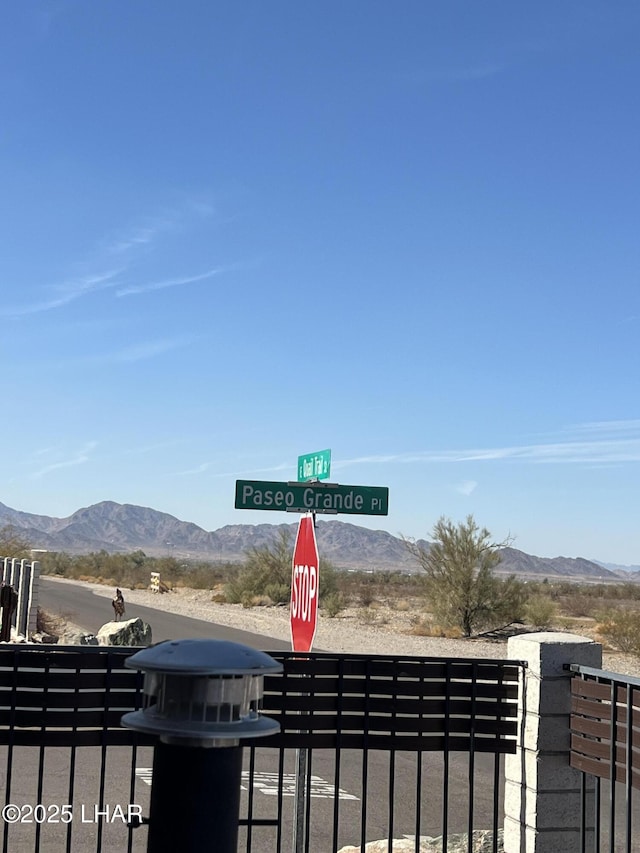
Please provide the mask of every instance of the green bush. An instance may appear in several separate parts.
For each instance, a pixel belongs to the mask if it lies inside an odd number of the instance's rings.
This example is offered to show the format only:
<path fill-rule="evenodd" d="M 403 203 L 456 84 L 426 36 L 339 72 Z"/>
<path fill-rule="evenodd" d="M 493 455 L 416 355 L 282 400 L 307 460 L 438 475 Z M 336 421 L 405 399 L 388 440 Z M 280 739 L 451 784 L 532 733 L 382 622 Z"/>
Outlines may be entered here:
<path fill-rule="evenodd" d="M 281 583 L 272 583 L 265 586 L 263 594 L 270 600 L 272 604 L 287 604 L 290 599 L 290 585 Z"/>
<path fill-rule="evenodd" d="M 425 573 L 425 586 L 429 608 L 438 623 L 447 628 L 458 627 L 466 638 L 478 632 L 504 626 L 522 619 L 526 597 L 526 590 L 522 582 L 511 576 L 503 580 L 493 573 L 500 560 L 500 551 L 508 542 L 497 543 L 492 541 L 488 529 L 479 527 L 470 514 L 465 522 L 457 524 L 443 517 L 434 524 L 428 549 L 411 540 L 405 540 L 408 549 Z"/>
<path fill-rule="evenodd" d="M 158 572 L 161 578 L 161 582 L 170 587 L 178 585 L 204 589 L 210 589 L 217 584 L 222 582 L 238 568 L 229 564 L 221 565 L 204 562 L 181 562 L 174 557 L 149 557 L 139 550 L 132 553 L 121 553 L 111 554 L 103 551 L 80 555 L 72 555 L 62 552 L 49 552 L 42 554 L 40 561 L 42 573 L 76 579 L 84 577 L 102 578 L 124 588 L 144 588 L 149 585 L 151 572 Z"/>
<path fill-rule="evenodd" d="M 603 622 L 597 628 L 599 634 L 610 644 L 619 650 L 625 652 L 640 653 L 640 613 L 635 610 L 621 608 L 610 611 Z"/>
<path fill-rule="evenodd" d="M 321 607 L 323 614 L 330 618 L 334 618 L 345 608 L 345 603 L 343 595 L 340 592 L 334 591 L 324 596 Z"/>
<path fill-rule="evenodd" d="M 557 605 L 552 599 L 545 595 L 541 594 L 535 594 L 528 599 L 525 608 L 525 618 L 528 624 L 532 625 L 538 629 L 547 629 L 551 626 L 557 614 Z"/>
<path fill-rule="evenodd" d="M 225 587 L 225 594 L 229 603 L 242 603 L 245 607 L 253 599 L 267 596 L 276 604 L 285 604 L 289 602 L 291 594 L 291 584 L 293 547 L 289 530 L 283 527 L 280 531 L 275 544 L 249 549 L 245 563 L 227 583 Z M 318 599 L 321 605 L 327 597 L 338 592 L 339 573 L 328 561 L 320 560 Z"/>
<path fill-rule="evenodd" d="M 290 595 L 292 552 L 290 545 L 290 534 L 288 529 L 284 528 L 279 531 L 276 543 L 258 548 L 254 547 L 247 552 L 247 559 L 234 578 L 227 582 L 225 592 L 230 602 L 244 604 L 255 596 L 267 595 L 267 587 L 276 595 L 277 603 L 288 600 Z"/>

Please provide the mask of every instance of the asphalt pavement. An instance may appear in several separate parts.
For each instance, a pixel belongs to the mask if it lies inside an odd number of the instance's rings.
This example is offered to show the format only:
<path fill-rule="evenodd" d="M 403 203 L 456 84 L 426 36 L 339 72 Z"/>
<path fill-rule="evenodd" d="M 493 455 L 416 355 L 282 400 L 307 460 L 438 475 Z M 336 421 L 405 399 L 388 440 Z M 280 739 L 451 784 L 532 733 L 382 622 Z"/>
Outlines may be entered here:
<path fill-rule="evenodd" d="M 153 643 L 174 639 L 215 638 L 241 643 L 257 649 L 279 651 L 292 649 L 290 642 L 220 625 L 204 620 L 190 618 L 170 612 L 170 597 L 163 596 L 164 609 L 150 608 L 127 602 L 126 618 L 140 618 L 151 626 Z M 95 594 L 93 590 L 85 586 L 62 582 L 43 576 L 41 580 L 39 600 L 40 606 L 49 613 L 63 616 L 88 632 L 96 634 L 102 625 L 114 617 L 110 598 Z"/>

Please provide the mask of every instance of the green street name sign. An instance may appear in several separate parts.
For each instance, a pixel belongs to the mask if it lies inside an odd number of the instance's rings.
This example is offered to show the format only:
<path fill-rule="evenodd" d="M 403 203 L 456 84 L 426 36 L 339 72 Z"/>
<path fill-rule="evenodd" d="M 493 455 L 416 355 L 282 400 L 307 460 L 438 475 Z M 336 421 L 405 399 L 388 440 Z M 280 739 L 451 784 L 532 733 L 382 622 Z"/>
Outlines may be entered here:
<path fill-rule="evenodd" d="M 236 484 L 235 509 L 288 511 L 374 515 L 388 515 L 388 488 L 332 484 L 310 483 L 311 484 L 238 480 Z"/>
<path fill-rule="evenodd" d="M 320 480 L 328 479 L 330 475 L 331 453 L 331 449 L 315 452 L 298 457 L 298 473 L 297 478 L 299 482 L 303 482 L 315 479 Z"/>

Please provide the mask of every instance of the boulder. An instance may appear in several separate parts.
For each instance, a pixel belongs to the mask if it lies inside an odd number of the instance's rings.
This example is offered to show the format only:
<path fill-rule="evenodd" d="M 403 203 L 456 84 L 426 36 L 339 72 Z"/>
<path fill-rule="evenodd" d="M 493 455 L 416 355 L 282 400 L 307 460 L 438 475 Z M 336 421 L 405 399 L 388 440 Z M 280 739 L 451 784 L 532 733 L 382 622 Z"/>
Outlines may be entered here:
<path fill-rule="evenodd" d="M 69 645 L 79 645 L 83 646 L 87 645 L 96 646 L 98 645 L 98 638 L 93 634 L 78 630 L 70 630 L 64 632 L 59 641 L 60 644 Z"/>
<path fill-rule="evenodd" d="M 150 625 L 138 617 L 130 620 L 117 622 L 113 621 L 104 624 L 99 630 L 97 636 L 97 644 L 103 646 L 149 646 L 152 641 L 152 634 Z"/>
<path fill-rule="evenodd" d="M 30 639 L 32 643 L 41 644 L 57 644 L 59 639 L 57 636 L 40 631 L 32 634 Z"/>

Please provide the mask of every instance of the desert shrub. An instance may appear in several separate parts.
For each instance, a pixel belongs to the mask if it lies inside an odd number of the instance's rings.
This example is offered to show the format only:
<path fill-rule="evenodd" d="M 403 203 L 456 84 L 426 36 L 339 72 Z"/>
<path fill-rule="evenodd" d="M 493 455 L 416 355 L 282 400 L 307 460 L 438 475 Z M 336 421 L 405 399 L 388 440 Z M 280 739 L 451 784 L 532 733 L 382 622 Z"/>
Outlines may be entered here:
<path fill-rule="evenodd" d="M 290 598 L 290 584 L 282 583 L 272 583 L 265 586 L 264 591 L 264 595 L 269 599 L 272 604 L 285 604 L 289 602 Z"/>
<path fill-rule="evenodd" d="M 358 597 L 360 606 L 366 608 L 371 606 L 376 599 L 375 591 L 372 584 L 366 584 L 361 587 Z"/>
<path fill-rule="evenodd" d="M 4 557 L 15 559 L 29 559 L 31 551 L 32 545 L 20 529 L 10 524 L 6 524 L 0 528 L 0 554 Z"/>
<path fill-rule="evenodd" d="M 479 527 L 470 514 L 464 523 L 455 524 L 442 516 L 433 527 L 428 549 L 411 540 L 405 540 L 408 549 L 425 573 L 425 582 L 429 608 L 442 626 L 459 628 L 466 637 L 483 630 L 500 627 L 522 619 L 526 597 L 525 586 L 513 576 L 503 579 L 496 577 L 494 570 L 500 561 L 500 550 L 506 543 L 493 542 L 488 529 Z"/>
<path fill-rule="evenodd" d="M 275 604 L 283 604 L 290 601 L 293 547 L 289 530 L 282 529 L 275 544 L 248 550 L 246 563 L 226 582 L 225 595 L 230 603 L 243 603 L 252 596 L 268 595 Z M 338 592 L 338 572 L 328 561 L 320 560 L 318 596 L 320 604 L 331 594 Z"/>
<path fill-rule="evenodd" d="M 67 576 L 69 571 L 72 558 L 67 554 L 63 552 L 45 552 L 39 556 L 39 560 L 42 574 L 48 575 Z"/>
<path fill-rule="evenodd" d="M 242 603 L 245 607 L 245 600 L 249 600 L 253 596 L 265 594 L 268 586 L 274 590 L 278 588 L 290 590 L 292 552 L 290 546 L 290 532 L 286 529 L 281 529 L 276 543 L 258 548 L 253 546 L 247 553 L 246 563 L 240 569 L 235 577 L 228 581 L 225 592 L 230 603 Z M 288 590 L 284 600 L 288 599 L 290 593 Z"/>
<path fill-rule="evenodd" d="M 638 611 L 625 608 L 619 608 L 609 612 L 605 620 L 597 626 L 597 630 L 603 639 L 619 650 L 625 652 L 640 653 L 640 615 Z"/>
<path fill-rule="evenodd" d="M 345 603 L 343 595 L 340 592 L 334 591 L 324 596 L 322 604 L 322 613 L 330 618 L 334 618 L 345 608 Z"/>
<path fill-rule="evenodd" d="M 233 604 L 238 604 L 242 602 L 243 594 L 243 585 L 242 580 L 239 576 L 238 578 L 229 580 L 225 586 L 224 591 L 224 597 L 227 602 Z"/>
<path fill-rule="evenodd" d="M 576 617 L 589 617 L 594 607 L 594 601 L 582 592 L 576 592 L 574 591 L 569 594 L 562 597 L 561 602 L 561 606 L 564 612 L 568 615 Z"/>
<path fill-rule="evenodd" d="M 525 607 L 525 618 L 528 623 L 539 629 L 549 629 L 557 614 L 557 605 L 552 599 L 545 595 L 537 594 L 529 597 Z"/>
<path fill-rule="evenodd" d="M 378 614 L 374 608 L 370 607 L 365 607 L 360 609 L 359 614 L 362 621 L 366 624 L 375 624 L 378 620 Z"/>
<path fill-rule="evenodd" d="M 108 585 L 134 589 L 148 587 L 151 572 L 159 572 L 163 591 L 177 587 L 189 587 L 199 589 L 211 589 L 238 573 L 239 566 L 235 564 L 199 562 L 182 562 L 172 556 L 166 557 L 150 557 L 140 550 L 130 553 L 118 553 L 112 554 L 103 551 L 80 555 L 72 555 L 62 552 L 45 552 L 40 558 L 41 572 L 46 575 L 54 575 L 80 580 L 105 578 L 102 582 Z"/>
<path fill-rule="evenodd" d="M 326 598 L 336 593 L 340 592 L 340 581 L 343 573 L 337 570 L 331 562 L 320 558 L 319 581 L 319 602 L 322 606 Z"/>
<path fill-rule="evenodd" d="M 199 563 L 193 566 L 189 566 L 182 572 L 182 583 L 186 586 L 196 589 L 213 589 L 214 586 L 222 581 L 224 577 L 224 572 L 216 566 L 206 563 Z"/>
<path fill-rule="evenodd" d="M 63 621 L 61 617 L 49 613 L 38 606 L 36 617 L 36 628 L 37 632 L 46 634 L 56 636 L 60 633 L 61 625 Z"/>

